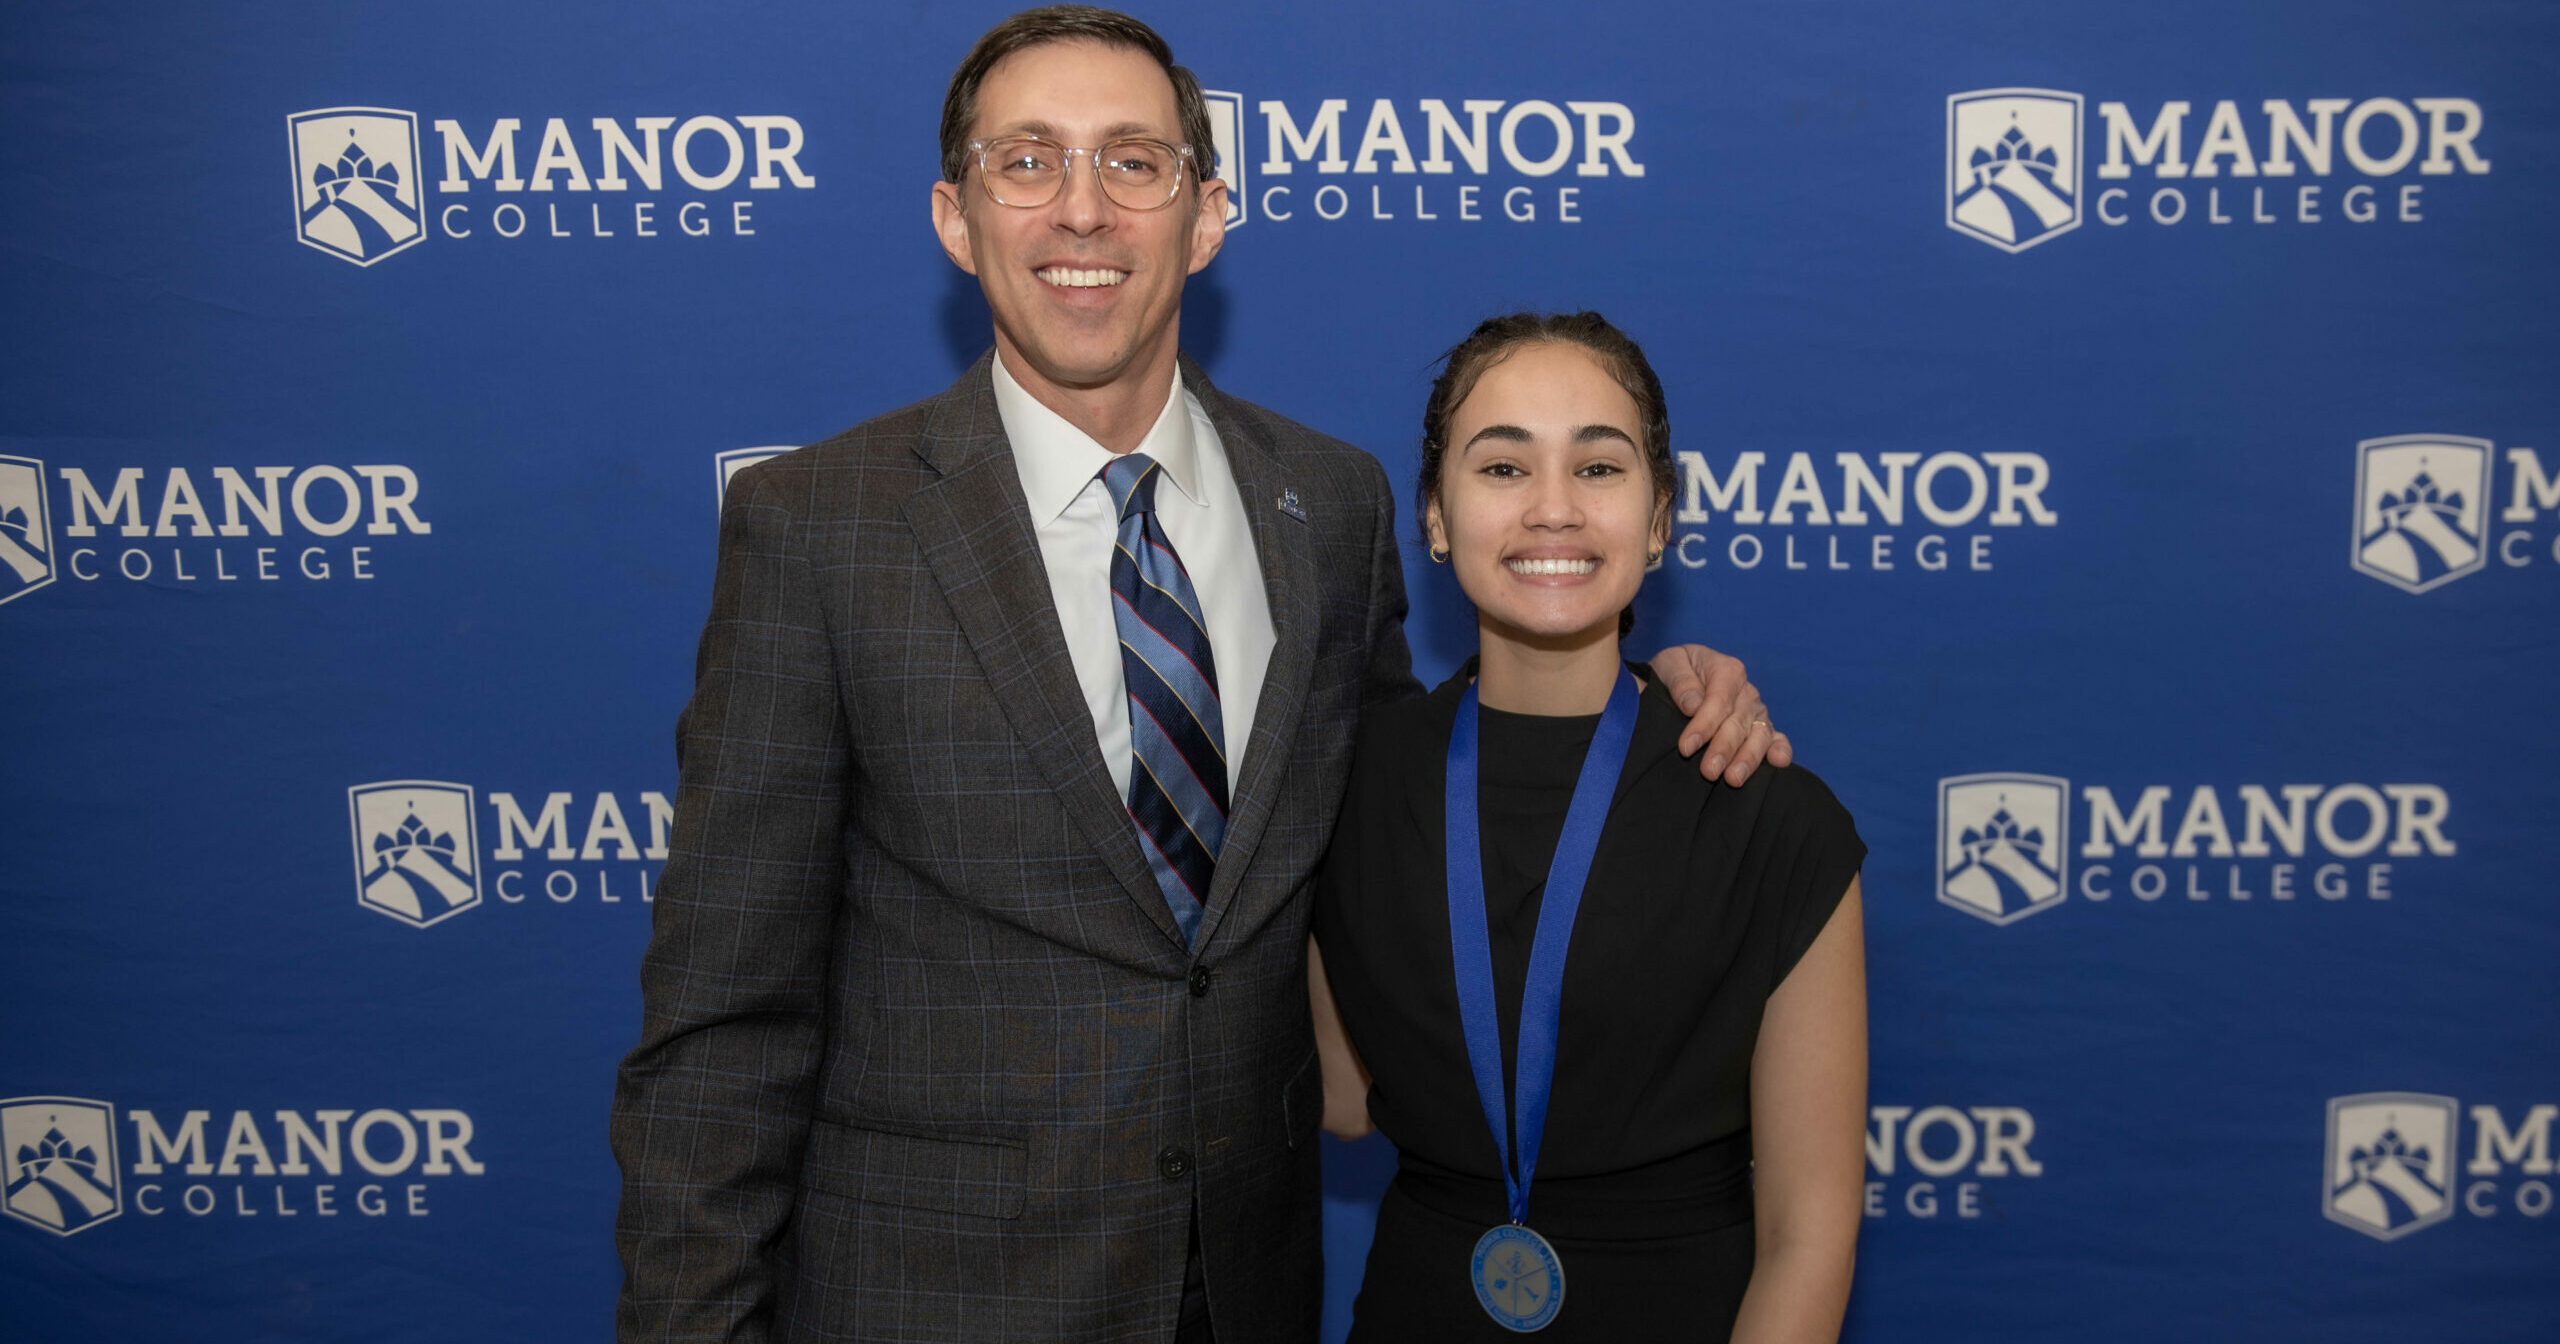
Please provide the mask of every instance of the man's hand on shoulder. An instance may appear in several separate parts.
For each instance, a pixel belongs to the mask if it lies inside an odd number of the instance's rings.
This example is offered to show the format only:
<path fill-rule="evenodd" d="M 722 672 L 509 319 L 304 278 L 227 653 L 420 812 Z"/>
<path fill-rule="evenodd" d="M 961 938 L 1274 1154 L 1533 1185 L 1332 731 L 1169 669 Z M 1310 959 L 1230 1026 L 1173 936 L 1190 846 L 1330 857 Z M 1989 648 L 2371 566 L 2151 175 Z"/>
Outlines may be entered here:
<path fill-rule="evenodd" d="M 1692 716 L 1678 747 L 1685 757 L 1705 751 L 1699 762 L 1701 774 L 1739 787 L 1763 761 L 1782 767 L 1792 764 L 1792 747 L 1786 736 L 1774 728 L 1757 688 L 1749 682 L 1742 661 L 1701 645 L 1683 645 L 1663 650 L 1649 661 L 1655 673 L 1678 707 Z"/>

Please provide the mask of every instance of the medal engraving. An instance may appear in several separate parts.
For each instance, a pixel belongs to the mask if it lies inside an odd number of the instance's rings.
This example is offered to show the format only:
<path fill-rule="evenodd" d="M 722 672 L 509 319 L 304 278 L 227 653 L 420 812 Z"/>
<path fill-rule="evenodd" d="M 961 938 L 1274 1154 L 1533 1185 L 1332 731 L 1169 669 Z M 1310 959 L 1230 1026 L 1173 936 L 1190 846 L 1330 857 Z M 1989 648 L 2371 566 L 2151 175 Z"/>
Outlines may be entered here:
<path fill-rule="evenodd" d="M 1563 1300 L 1566 1276 L 1552 1247 L 1537 1233 L 1519 1225 L 1502 1225 L 1489 1230 L 1477 1243 L 1472 1258 L 1472 1278 L 1478 1301 L 1495 1322 L 1512 1331 L 1526 1333 L 1541 1330 L 1555 1318 Z"/>

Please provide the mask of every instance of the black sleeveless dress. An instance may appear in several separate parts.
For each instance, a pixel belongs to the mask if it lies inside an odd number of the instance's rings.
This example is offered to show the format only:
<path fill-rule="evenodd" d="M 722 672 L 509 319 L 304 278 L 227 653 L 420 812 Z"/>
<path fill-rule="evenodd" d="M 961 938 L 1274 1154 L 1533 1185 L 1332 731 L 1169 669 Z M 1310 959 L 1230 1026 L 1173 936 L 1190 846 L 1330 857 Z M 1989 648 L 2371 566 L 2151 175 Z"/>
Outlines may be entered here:
<path fill-rule="evenodd" d="M 1849 814 L 1810 771 L 1763 767 L 1739 790 L 1705 780 L 1675 749 L 1686 719 L 1658 686 L 1648 688 L 1578 914 L 1565 970 L 1555 1082 L 1526 1222 L 1556 1247 L 1566 1278 L 1564 1305 L 1538 1338 L 1554 1341 L 1724 1340 L 1752 1270 L 1748 1072 L 1765 1001 L 1826 924 L 1865 855 Z M 1426 698 L 1365 711 L 1353 777 L 1319 887 L 1314 926 L 1337 1003 L 1374 1080 L 1369 1113 L 1399 1149 L 1399 1171 L 1382 1204 L 1350 1338 L 1354 1341 L 1517 1341 L 1477 1305 L 1468 1268 L 1476 1239 L 1508 1218 L 1499 1160 L 1469 1069 L 1457 1003 L 1446 906 L 1443 817 L 1447 743 L 1469 670 Z M 1506 1073 L 1513 1066 L 1521 997 L 1547 869 L 1597 717 L 1550 718 L 1485 711 L 1481 718 L 1480 814 L 1487 911 Z"/>

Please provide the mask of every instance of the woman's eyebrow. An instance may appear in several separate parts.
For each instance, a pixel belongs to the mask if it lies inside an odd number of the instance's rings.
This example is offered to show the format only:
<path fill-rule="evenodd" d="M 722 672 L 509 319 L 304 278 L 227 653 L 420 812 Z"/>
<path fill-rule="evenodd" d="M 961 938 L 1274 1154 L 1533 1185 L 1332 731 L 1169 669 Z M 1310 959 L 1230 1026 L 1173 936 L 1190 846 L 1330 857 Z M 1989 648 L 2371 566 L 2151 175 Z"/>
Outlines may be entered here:
<path fill-rule="evenodd" d="M 1616 426 L 1604 423 L 1595 423 L 1581 426 L 1573 435 L 1573 442 L 1580 444 L 1614 439 L 1634 446 L 1635 440 L 1624 431 Z"/>

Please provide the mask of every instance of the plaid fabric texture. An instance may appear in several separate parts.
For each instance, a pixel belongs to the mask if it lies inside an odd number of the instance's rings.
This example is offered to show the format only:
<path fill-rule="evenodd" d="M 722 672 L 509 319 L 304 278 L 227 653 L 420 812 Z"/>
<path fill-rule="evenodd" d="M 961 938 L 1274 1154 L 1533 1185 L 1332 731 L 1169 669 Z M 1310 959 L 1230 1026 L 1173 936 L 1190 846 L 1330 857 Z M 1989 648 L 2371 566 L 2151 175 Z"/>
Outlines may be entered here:
<path fill-rule="evenodd" d="M 617 1319 L 624 1340 L 1170 1340 L 1195 1203 L 1218 1334 L 1228 1344 L 1313 1339 L 1320 1296 L 1314 1134 L 1320 1102 L 1302 975 L 1309 889 L 1335 819 L 1360 706 L 1417 692 L 1409 670 L 1390 490 L 1373 458 L 1217 391 L 1187 362 L 1183 375 L 1217 424 L 1254 531 L 1277 640 L 1196 943 L 1182 938 L 1100 757 L 981 360 L 944 394 L 740 473 L 728 493 L 695 693 L 678 724 L 679 799 L 644 965 L 642 1038 L 619 1072 L 610 1133 L 624 1176 L 616 1239 L 627 1271 Z"/>

